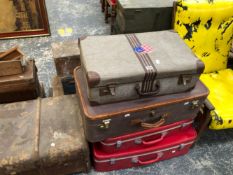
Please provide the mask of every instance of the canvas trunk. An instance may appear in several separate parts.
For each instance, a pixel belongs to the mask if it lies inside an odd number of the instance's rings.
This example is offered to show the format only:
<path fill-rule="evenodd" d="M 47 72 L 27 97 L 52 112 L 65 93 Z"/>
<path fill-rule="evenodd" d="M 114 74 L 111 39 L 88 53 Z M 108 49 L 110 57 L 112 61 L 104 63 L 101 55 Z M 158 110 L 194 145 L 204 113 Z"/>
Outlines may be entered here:
<path fill-rule="evenodd" d="M 178 34 L 172 31 L 163 31 L 161 32 L 155 32 L 123 35 L 103 36 L 90 36 L 80 41 L 82 67 L 85 73 L 85 83 L 88 90 L 88 97 L 92 104 L 103 104 L 113 102 L 135 99 L 144 97 L 178 93 L 190 90 L 194 87 L 204 69 L 204 65 L 199 59 L 195 57 L 191 50 L 183 41 Z"/>
<path fill-rule="evenodd" d="M 82 70 L 80 68 L 76 68 L 74 74 L 76 85 L 76 91 L 79 97 L 80 101 L 80 107 L 82 112 L 82 116 L 84 121 L 84 128 L 86 137 L 88 141 L 93 142 L 97 142 L 105 140 L 105 139 L 122 135 L 136 132 L 167 125 L 180 121 L 195 118 L 201 106 L 209 93 L 206 87 L 198 80 L 196 87 L 190 91 L 182 93 L 170 95 L 161 96 L 157 97 L 143 98 L 135 100 L 94 106 L 91 105 L 88 99 L 87 93 L 87 89 L 83 86 L 84 82 L 84 78 Z"/>
<path fill-rule="evenodd" d="M 0 77 L 0 103 L 7 103 L 34 99 L 41 95 L 42 90 L 40 86 L 37 74 L 37 69 L 35 65 L 35 62 L 31 60 L 25 67 L 25 69 L 23 73 L 15 75 L 6 76 Z"/>
<path fill-rule="evenodd" d="M 164 160 L 183 155 L 187 153 L 194 142 L 197 136 L 196 132 L 194 128 L 188 128 L 183 132 L 179 132 L 175 135 L 166 138 L 158 145 L 153 145 L 147 148 L 141 148 L 129 149 L 125 151 L 118 152 L 106 153 L 100 150 L 97 144 L 94 144 L 94 168 L 98 171 L 109 171 L 140 166 L 144 166 Z"/>
<path fill-rule="evenodd" d="M 87 144 L 84 137 L 83 131 L 82 120 L 79 114 L 78 101 L 76 96 L 63 96 L 55 98 L 40 99 L 24 102 L 22 102 L 0 105 L 0 137 L 1 141 L 0 146 L 0 175 L 60 175 L 69 174 L 82 171 L 87 171 L 89 167 L 89 153 Z"/>
<path fill-rule="evenodd" d="M 145 1 L 137 0 L 132 1 L 126 0 L 118 0 L 117 5 L 117 9 L 116 26 L 121 30 L 118 30 L 117 34 L 124 33 L 134 33 L 145 32 L 156 31 L 167 30 L 172 28 L 172 24 L 173 4 L 173 0 L 149 0 Z"/>

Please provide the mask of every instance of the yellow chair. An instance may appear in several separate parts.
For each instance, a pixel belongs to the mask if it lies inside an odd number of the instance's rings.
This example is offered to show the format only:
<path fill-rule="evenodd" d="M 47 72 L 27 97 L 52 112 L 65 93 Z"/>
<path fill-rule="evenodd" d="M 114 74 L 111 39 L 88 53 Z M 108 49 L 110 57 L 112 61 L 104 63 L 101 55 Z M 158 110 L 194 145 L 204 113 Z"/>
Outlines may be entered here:
<path fill-rule="evenodd" d="M 209 127 L 211 129 L 220 129 L 233 128 L 233 70 L 227 68 L 227 62 L 233 38 L 233 0 L 179 0 L 176 4 L 176 11 L 174 23 L 174 28 L 189 47 L 191 48 L 198 58 L 202 60 L 205 64 L 205 69 L 204 73 L 201 77 L 201 79 L 210 90 L 210 94 L 208 98 L 215 108 L 212 112 L 212 120 Z"/>

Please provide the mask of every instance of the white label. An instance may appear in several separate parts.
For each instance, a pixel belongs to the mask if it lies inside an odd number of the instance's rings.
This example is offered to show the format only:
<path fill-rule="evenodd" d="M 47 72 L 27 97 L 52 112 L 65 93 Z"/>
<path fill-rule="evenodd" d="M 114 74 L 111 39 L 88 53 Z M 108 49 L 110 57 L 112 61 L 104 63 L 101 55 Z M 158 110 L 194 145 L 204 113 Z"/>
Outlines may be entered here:
<path fill-rule="evenodd" d="M 160 64 L 160 60 L 156 60 L 156 64 L 160 65 L 158 64 Z"/>
<path fill-rule="evenodd" d="M 185 102 L 184 105 L 189 105 L 189 102 Z"/>
<path fill-rule="evenodd" d="M 124 117 L 130 117 L 131 114 L 127 113 L 129 114 L 125 114 Z"/>
<path fill-rule="evenodd" d="M 172 150 L 173 155 L 175 152 L 176 154 L 176 150 Z"/>

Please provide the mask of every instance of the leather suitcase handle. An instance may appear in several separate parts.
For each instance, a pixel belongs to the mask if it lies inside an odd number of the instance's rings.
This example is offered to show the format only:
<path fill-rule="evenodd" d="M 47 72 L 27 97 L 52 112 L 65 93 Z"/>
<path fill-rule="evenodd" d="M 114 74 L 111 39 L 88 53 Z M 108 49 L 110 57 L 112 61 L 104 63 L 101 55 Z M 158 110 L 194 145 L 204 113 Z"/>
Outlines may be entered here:
<path fill-rule="evenodd" d="M 155 144 L 162 141 L 166 136 L 168 133 L 169 132 L 165 132 L 163 133 L 162 133 L 160 138 L 152 141 L 142 141 L 142 144 L 145 145 L 150 145 Z"/>
<path fill-rule="evenodd" d="M 160 83 L 158 80 L 156 83 L 156 89 L 154 91 L 150 92 L 141 92 L 141 89 L 139 84 L 136 84 L 135 89 L 138 95 L 141 96 L 152 96 L 158 94 L 160 89 Z"/>
<path fill-rule="evenodd" d="M 138 164 L 142 165 L 146 165 L 154 163 L 159 161 L 163 154 L 161 153 L 157 153 L 157 157 L 154 159 L 147 161 L 142 161 L 138 159 Z"/>
<path fill-rule="evenodd" d="M 165 119 L 166 118 L 162 117 L 161 118 L 158 122 L 152 123 L 147 123 L 143 122 L 141 123 L 141 127 L 148 129 L 152 128 L 156 128 L 164 124 L 165 123 Z"/>

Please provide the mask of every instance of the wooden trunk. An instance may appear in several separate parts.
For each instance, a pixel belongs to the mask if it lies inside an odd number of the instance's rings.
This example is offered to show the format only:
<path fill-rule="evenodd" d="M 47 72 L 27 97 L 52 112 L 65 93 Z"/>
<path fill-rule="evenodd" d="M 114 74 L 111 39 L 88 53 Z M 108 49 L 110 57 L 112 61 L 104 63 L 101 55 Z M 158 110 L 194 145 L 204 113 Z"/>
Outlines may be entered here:
<path fill-rule="evenodd" d="M 87 172 L 90 166 L 89 159 L 89 152 L 87 143 L 84 137 L 83 130 L 82 120 L 80 117 L 77 97 L 73 95 L 74 96 L 64 96 L 44 99 L 40 99 L 24 102 L 0 105 L 0 155 L 0 175 L 8 175 L 12 174 L 17 175 L 61 175 L 74 173 L 82 171 Z"/>
<path fill-rule="evenodd" d="M 0 77 L 0 103 L 5 103 L 21 101 L 34 99 L 40 96 L 40 85 L 38 79 L 37 73 L 37 69 L 33 60 L 31 60 L 25 68 L 25 69 L 24 73 L 15 75 Z"/>

